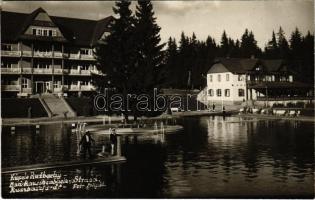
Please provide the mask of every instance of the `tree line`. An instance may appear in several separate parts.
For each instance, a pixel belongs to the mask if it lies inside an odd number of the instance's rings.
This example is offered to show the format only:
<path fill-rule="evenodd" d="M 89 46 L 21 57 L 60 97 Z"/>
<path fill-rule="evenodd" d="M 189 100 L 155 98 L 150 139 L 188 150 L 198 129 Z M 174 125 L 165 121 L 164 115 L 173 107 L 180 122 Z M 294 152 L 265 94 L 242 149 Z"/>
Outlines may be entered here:
<path fill-rule="evenodd" d="M 189 37 L 182 32 L 179 42 L 170 37 L 164 50 L 165 43 L 161 43 L 160 32 L 161 28 L 158 26 L 151 1 L 138 0 L 134 14 L 130 8 L 131 1 L 122 0 L 116 2 L 113 11 L 117 16 L 111 22 L 109 26 L 110 34 L 102 40 L 96 48 L 95 55 L 98 63 L 97 68 L 107 75 L 92 77 L 101 92 L 107 88 L 113 88 L 109 93 L 120 94 L 119 99 L 111 99 L 111 101 L 118 102 L 123 102 L 122 108 L 122 112 L 127 119 L 129 115 L 133 115 L 136 120 L 138 116 L 150 114 L 150 112 L 140 112 L 135 109 L 139 100 L 127 96 L 131 94 L 140 95 L 142 100 L 152 104 L 150 100 L 153 94 L 154 88 L 161 89 L 161 88 L 200 89 L 206 85 L 206 73 L 217 57 L 225 57 L 248 58 L 254 55 L 256 58 L 275 59 L 284 59 L 296 66 L 292 69 L 304 75 L 303 80 L 313 80 L 313 41 L 314 37 L 309 31 L 304 37 L 297 28 L 292 34 L 289 41 L 286 39 L 284 31 L 281 27 L 277 33 L 272 32 L 272 37 L 263 51 L 259 48 L 253 32 L 247 29 L 239 40 L 235 40 L 229 37 L 224 30 L 219 44 L 209 35 L 205 41 L 198 40 L 194 33 Z M 142 97 L 141 94 L 147 94 Z"/>
<path fill-rule="evenodd" d="M 172 88 L 192 89 L 194 88 L 199 89 L 205 86 L 206 82 L 205 75 L 217 57 L 244 58 L 251 58 L 253 55 L 255 58 L 268 59 L 283 59 L 291 66 L 291 70 L 298 75 L 301 80 L 313 83 L 314 79 L 314 57 L 313 53 L 314 47 L 314 36 L 309 32 L 303 36 L 297 27 L 291 34 L 288 41 L 281 26 L 276 34 L 274 31 L 271 38 L 264 49 L 259 48 L 253 32 L 247 29 L 246 28 L 240 39 L 235 40 L 228 36 L 226 32 L 223 31 L 220 42 L 218 43 L 209 35 L 205 41 L 197 40 L 195 33 L 187 37 L 183 31 L 178 43 L 175 38 L 170 37 L 168 41 L 164 59 L 168 78 L 164 86 Z"/>

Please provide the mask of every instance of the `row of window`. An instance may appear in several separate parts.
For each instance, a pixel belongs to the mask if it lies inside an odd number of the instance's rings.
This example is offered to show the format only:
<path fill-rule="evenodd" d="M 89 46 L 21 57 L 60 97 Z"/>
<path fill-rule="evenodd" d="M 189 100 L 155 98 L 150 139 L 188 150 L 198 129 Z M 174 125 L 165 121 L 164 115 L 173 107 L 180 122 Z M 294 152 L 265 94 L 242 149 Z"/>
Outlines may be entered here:
<path fill-rule="evenodd" d="M 229 81 L 230 79 L 230 74 L 226 74 L 225 79 L 225 81 Z M 238 81 L 243 81 L 243 76 L 242 75 L 238 75 Z M 220 82 L 221 82 L 221 74 L 218 74 L 217 77 L 217 81 Z M 209 82 L 213 82 L 213 76 L 215 75 L 209 75 Z"/>
<path fill-rule="evenodd" d="M 238 95 L 239 97 L 243 97 L 245 96 L 245 92 L 244 89 L 238 89 Z M 226 97 L 230 97 L 230 89 L 225 89 L 224 92 L 224 96 Z M 216 91 L 216 96 L 221 97 L 222 95 L 222 91 L 223 90 L 219 89 L 214 90 Z M 208 91 L 208 95 L 210 96 L 214 96 L 214 91 L 213 89 L 209 89 Z"/>
<path fill-rule="evenodd" d="M 95 68 L 95 65 L 88 64 L 84 64 L 82 65 L 71 65 L 71 69 L 75 69 L 75 70 L 79 69 L 84 70 L 89 70 Z M 19 68 L 18 65 L 18 63 L 14 62 L 15 63 L 5 62 L 1 62 L 1 68 Z M 52 68 L 52 64 L 50 63 L 35 63 L 34 66 L 34 68 L 40 68 L 47 69 Z"/>
<path fill-rule="evenodd" d="M 1 46 L 1 50 L 7 51 L 11 51 L 13 49 L 12 46 L 13 45 L 7 44 L 2 44 Z"/>
<path fill-rule="evenodd" d="M 1 84 L 6 85 L 19 85 L 18 79 L 13 79 L 15 80 L 9 79 L 2 79 L 1 82 Z M 22 78 L 21 81 L 22 88 L 27 88 L 28 86 L 28 79 L 26 78 Z"/>
<path fill-rule="evenodd" d="M 52 51 L 52 47 L 44 46 L 40 46 L 42 47 L 34 47 L 34 52 L 41 53 L 51 53 Z M 88 48 L 84 49 L 81 49 L 77 52 L 80 53 L 82 55 L 93 55 L 93 49 L 89 49 Z M 6 51 L 12 51 L 13 49 L 13 48 L 12 44 L 2 44 L 1 46 L 1 50 Z M 55 51 L 61 51 L 61 49 L 57 50 L 55 48 Z M 45 30 L 44 33 L 46 34 Z M 34 30 L 36 29 L 32 29 Z M 35 32 L 37 31 L 33 31 Z"/>
<path fill-rule="evenodd" d="M 40 36 L 44 36 L 53 37 L 57 36 L 57 30 L 53 29 L 45 28 L 32 28 L 32 31 L 33 35 Z"/>
<path fill-rule="evenodd" d="M 13 85 L 17 84 L 17 81 L 19 80 L 8 80 L 6 79 L 1 81 L 3 85 Z M 26 78 L 22 78 L 21 80 L 21 84 L 22 88 L 28 88 L 28 79 Z M 61 86 L 61 81 L 57 81 L 59 80 L 53 82 L 54 89 L 55 88 L 59 88 L 60 84 Z M 80 81 L 80 84 L 81 85 L 85 86 L 89 85 L 90 81 Z M 69 82 L 71 85 L 78 85 L 78 83 L 79 81 L 69 81 Z M 65 83 L 66 86 L 68 83 Z M 67 82 L 68 82 L 68 81 L 65 81 Z"/>
<path fill-rule="evenodd" d="M 254 79 L 256 81 L 267 81 L 272 82 L 270 81 L 275 81 L 275 77 L 274 75 L 270 76 L 271 75 L 267 75 L 262 78 L 258 77 L 249 77 L 248 75 L 248 80 Z M 291 76 L 287 77 L 283 76 L 279 78 L 279 81 L 288 81 L 292 82 L 293 81 L 293 77 Z M 244 76 L 240 75 L 238 75 L 238 81 L 242 81 L 244 80 Z M 222 78 L 221 79 L 221 74 L 218 74 L 217 77 L 217 81 L 220 82 L 221 82 Z M 225 81 L 229 81 L 230 79 L 230 78 L 229 74 L 226 74 L 225 79 Z M 213 75 L 209 75 L 209 82 L 213 82 Z"/>

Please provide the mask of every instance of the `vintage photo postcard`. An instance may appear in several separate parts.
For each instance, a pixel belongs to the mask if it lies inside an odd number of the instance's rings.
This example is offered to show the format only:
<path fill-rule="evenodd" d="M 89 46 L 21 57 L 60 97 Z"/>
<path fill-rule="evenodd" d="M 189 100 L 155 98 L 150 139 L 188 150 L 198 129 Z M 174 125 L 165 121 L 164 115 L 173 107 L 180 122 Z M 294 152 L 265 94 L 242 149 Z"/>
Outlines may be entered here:
<path fill-rule="evenodd" d="M 178 198 L 185 199 L 276 198 L 314 199 L 314 0 L 270 0 L 250 1 L 237 0 L 181 1 L 119 0 L 112 1 L 1 1 L 1 198 L 56 199 L 70 198 L 81 199 L 117 199 L 147 198 L 163 199 Z"/>

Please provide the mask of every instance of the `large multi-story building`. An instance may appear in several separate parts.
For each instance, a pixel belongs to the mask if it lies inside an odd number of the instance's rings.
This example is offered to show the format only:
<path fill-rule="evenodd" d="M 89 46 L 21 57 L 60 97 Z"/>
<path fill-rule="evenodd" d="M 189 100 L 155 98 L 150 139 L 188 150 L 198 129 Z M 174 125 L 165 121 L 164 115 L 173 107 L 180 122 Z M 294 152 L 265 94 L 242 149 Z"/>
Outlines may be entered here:
<path fill-rule="evenodd" d="M 96 61 L 93 54 L 93 50 L 100 39 L 109 34 L 109 27 L 110 21 L 114 18 L 110 17 L 98 20 L 92 20 L 51 16 L 50 16 L 43 8 L 39 8 L 31 13 L 20 13 L 1 11 L 1 88 L 2 96 L 30 96 L 31 94 L 46 93 L 64 93 L 70 95 L 74 94 L 79 95 L 96 90 L 91 81 L 91 73 L 99 73 L 96 68 Z"/>
<path fill-rule="evenodd" d="M 313 98 L 312 93 L 312 86 L 310 85 L 296 80 L 296 75 L 293 71 L 289 70 L 290 66 L 282 60 L 267 60 L 251 58 L 252 59 L 228 58 L 222 58 L 216 60 L 207 73 L 207 85 L 197 98 L 209 104 L 217 102 L 228 104 L 237 104 L 241 102 L 253 101 L 271 104 L 279 101 L 284 102 L 309 100 Z"/>

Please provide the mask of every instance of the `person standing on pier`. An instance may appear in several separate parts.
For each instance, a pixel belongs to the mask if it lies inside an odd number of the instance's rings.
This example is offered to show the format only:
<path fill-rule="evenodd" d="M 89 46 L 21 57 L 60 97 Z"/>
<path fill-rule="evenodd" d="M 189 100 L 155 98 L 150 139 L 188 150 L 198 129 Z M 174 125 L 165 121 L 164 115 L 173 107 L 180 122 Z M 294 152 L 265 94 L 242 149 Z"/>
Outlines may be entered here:
<path fill-rule="evenodd" d="M 116 130 L 114 129 L 112 129 L 110 135 L 111 149 L 111 155 L 115 155 L 114 154 L 116 151 L 117 137 Z"/>
<path fill-rule="evenodd" d="M 215 109 L 215 104 L 213 102 L 212 106 L 212 110 L 214 113 Z"/>
<path fill-rule="evenodd" d="M 95 143 L 95 141 L 91 136 L 90 132 L 88 130 L 82 137 L 80 143 L 80 144 L 83 149 L 83 156 L 85 160 L 86 156 L 86 151 L 88 151 L 89 157 L 91 160 L 92 156 L 91 150 L 92 142 Z"/>

